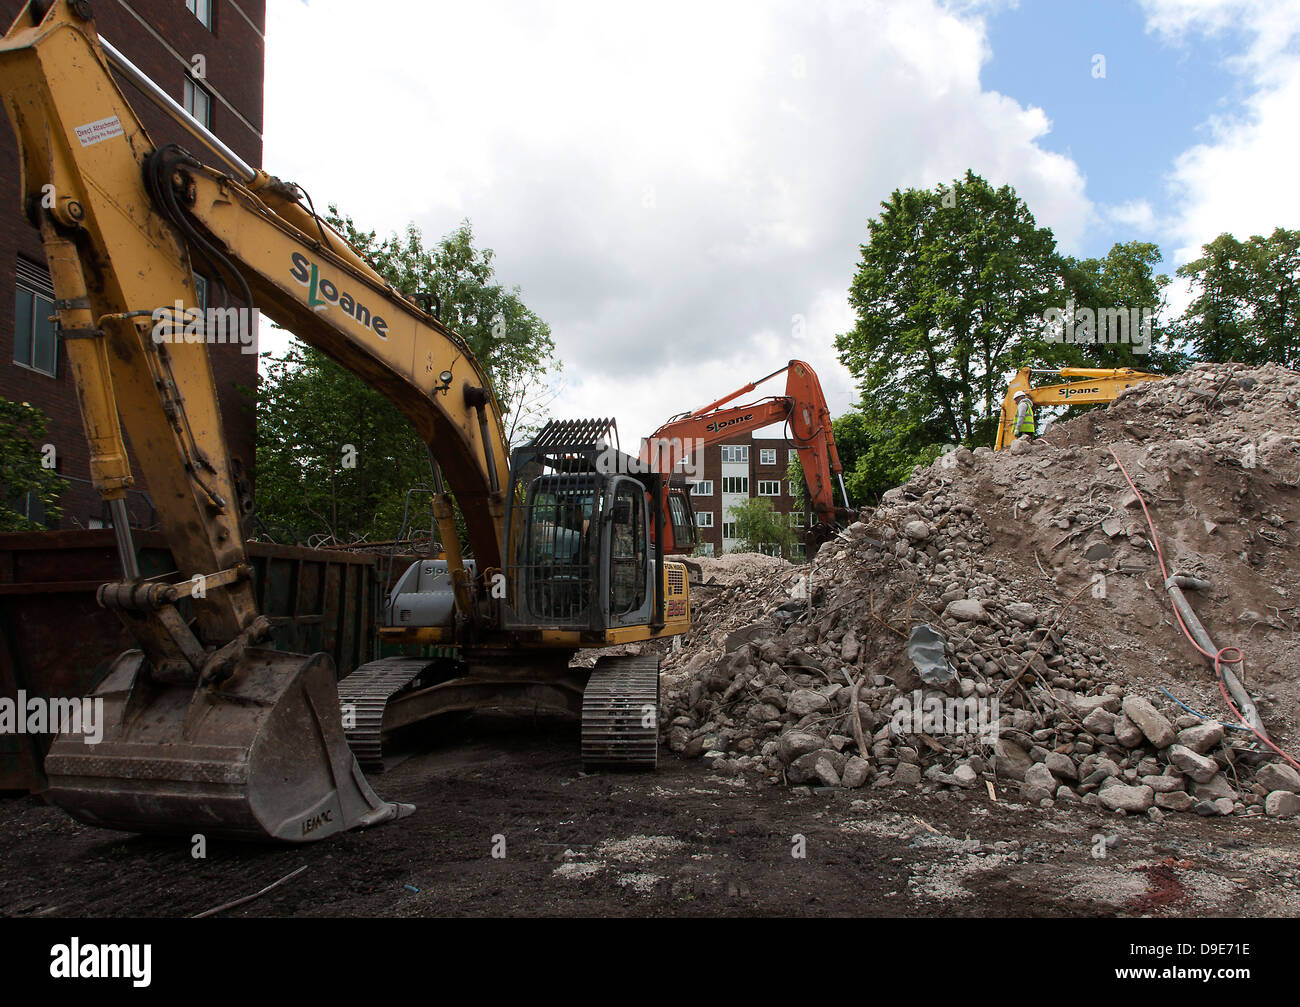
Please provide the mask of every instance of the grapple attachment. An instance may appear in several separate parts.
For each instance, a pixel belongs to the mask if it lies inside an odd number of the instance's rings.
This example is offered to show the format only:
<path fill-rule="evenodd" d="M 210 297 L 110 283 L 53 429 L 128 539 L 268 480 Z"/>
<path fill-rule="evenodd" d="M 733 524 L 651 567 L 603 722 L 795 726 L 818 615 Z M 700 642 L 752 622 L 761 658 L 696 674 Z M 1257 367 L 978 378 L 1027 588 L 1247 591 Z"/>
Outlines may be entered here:
<path fill-rule="evenodd" d="M 102 700 L 102 738 L 95 743 L 83 717 L 82 733 L 59 735 L 45 759 L 49 799 L 85 824 L 133 832 L 195 834 L 250 840 L 313 841 L 343 830 L 372 825 L 411 814 L 413 805 L 383 802 L 369 786 L 345 740 L 331 658 L 323 653 L 307 657 L 251 646 L 228 683 L 214 687 L 156 682 L 141 651 L 128 651 L 121 655 L 91 700 Z"/>

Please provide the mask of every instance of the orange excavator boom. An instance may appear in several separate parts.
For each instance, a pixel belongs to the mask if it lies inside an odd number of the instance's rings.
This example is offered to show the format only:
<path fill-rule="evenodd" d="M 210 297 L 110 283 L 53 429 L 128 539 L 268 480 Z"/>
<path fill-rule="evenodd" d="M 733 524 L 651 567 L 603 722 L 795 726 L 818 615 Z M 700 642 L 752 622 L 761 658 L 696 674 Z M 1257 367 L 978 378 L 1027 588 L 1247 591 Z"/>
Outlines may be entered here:
<path fill-rule="evenodd" d="M 708 446 L 779 423 L 787 424 L 789 438 L 799 451 L 810 500 L 820 522 L 830 525 L 842 516 L 849 503 L 842 476 L 842 467 L 834 439 L 830 412 L 816 372 L 804 361 L 791 360 L 787 365 L 704 406 L 671 418 L 642 443 L 640 460 L 654 472 L 670 477 L 680 466 Z M 730 404 L 780 374 L 786 374 L 785 394 L 738 405 Z M 837 479 L 844 501 L 844 509 L 835 504 L 833 486 Z M 666 541 L 666 552 L 680 551 L 677 541 Z M 671 490 L 667 477 L 663 483 L 666 496 Z M 674 530 L 668 529 L 670 540 Z"/>

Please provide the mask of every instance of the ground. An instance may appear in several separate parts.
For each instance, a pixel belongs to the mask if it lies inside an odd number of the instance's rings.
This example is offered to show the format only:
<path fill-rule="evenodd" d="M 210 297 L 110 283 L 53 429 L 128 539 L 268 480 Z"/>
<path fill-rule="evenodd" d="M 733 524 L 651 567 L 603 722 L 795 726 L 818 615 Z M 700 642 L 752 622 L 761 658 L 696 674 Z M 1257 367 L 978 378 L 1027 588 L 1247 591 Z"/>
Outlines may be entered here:
<path fill-rule="evenodd" d="M 307 870 L 258 899 L 223 916 L 749 916 L 754 915 L 1021 916 L 1292 916 L 1300 912 L 1300 854 L 1293 824 L 1258 818 L 1205 819 L 1171 814 L 1160 824 L 1077 806 L 1045 812 L 1016 804 L 1013 793 L 957 792 L 785 789 L 748 777 L 718 777 L 701 764 L 666 753 L 654 774 L 582 774 L 575 727 L 474 720 L 440 726 L 372 782 L 383 797 L 416 803 L 413 817 L 307 846 L 249 846 L 210 841 L 207 859 L 193 859 L 189 840 L 129 836 L 83 826 L 31 796 L 0 798 L 0 917 L 71 916 L 188 916 L 248 895 L 306 864 Z M 496 836 L 504 836 L 504 858 L 492 856 Z"/>

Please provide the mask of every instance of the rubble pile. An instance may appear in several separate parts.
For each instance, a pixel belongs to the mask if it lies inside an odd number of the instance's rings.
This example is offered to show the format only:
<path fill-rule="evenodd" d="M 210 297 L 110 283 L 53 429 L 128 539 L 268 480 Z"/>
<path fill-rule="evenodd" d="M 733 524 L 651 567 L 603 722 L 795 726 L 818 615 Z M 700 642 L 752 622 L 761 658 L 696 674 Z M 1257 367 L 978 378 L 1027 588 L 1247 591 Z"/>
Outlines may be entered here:
<path fill-rule="evenodd" d="M 1240 645 L 1246 653 L 1245 673 L 1274 741 L 1288 752 L 1299 676 L 1293 651 L 1300 584 L 1287 563 L 1300 483 L 1300 375 L 1285 369 L 1200 365 L 1180 376 L 1130 389 L 1109 406 L 1052 426 L 1038 441 L 1020 440 L 1005 452 L 959 449 L 918 470 L 801 567 L 754 555 L 695 560 L 700 580 L 693 584 L 694 629 L 683 645 L 662 655 L 665 744 L 726 774 L 758 773 L 774 783 L 847 788 L 916 787 L 1001 795 L 1008 787 L 1029 804 L 1084 803 L 1118 813 L 1293 816 L 1300 812 L 1300 774 L 1242 728 L 1221 700 L 1213 674 L 1174 624 L 1143 509 L 1114 461 L 1119 457 L 1151 509 L 1167 566 L 1203 582 L 1194 602 L 1218 646 Z"/>

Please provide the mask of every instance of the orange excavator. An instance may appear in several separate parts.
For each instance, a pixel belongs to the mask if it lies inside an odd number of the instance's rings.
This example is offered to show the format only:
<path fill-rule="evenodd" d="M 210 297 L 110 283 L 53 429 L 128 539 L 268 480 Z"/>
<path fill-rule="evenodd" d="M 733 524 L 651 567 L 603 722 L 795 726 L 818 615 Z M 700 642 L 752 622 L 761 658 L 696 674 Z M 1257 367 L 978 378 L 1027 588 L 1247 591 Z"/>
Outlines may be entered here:
<path fill-rule="evenodd" d="M 781 422 L 786 425 L 787 435 L 798 449 L 807 489 L 820 529 L 828 529 L 847 516 L 849 503 L 832 429 L 831 416 L 816 372 L 804 361 L 790 360 L 787 365 L 700 408 L 673 416 L 641 444 L 640 461 L 653 473 L 662 475 L 663 511 L 672 516 L 665 529 L 664 553 L 682 553 L 694 546 L 693 536 L 685 541 L 678 515 L 689 510 L 680 469 L 707 447 Z M 786 377 L 786 394 L 770 396 L 742 405 L 729 404 L 783 373 Z M 832 473 L 839 484 L 845 506 L 839 507 L 834 503 Z"/>

